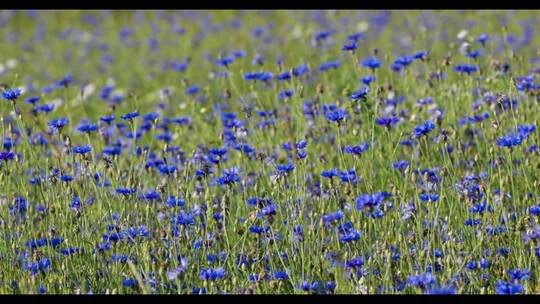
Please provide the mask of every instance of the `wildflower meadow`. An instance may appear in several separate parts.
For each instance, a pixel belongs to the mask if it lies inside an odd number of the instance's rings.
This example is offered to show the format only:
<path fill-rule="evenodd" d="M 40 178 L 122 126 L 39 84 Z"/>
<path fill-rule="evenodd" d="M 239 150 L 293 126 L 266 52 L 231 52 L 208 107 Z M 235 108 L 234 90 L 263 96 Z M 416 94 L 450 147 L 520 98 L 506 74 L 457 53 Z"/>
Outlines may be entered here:
<path fill-rule="evenodd" d="M 0 294 L 540 294 L 540 157 L 538 123 L 540 119 L 540 11 L 354 11 L 4 11 L 0 11 Z"/>

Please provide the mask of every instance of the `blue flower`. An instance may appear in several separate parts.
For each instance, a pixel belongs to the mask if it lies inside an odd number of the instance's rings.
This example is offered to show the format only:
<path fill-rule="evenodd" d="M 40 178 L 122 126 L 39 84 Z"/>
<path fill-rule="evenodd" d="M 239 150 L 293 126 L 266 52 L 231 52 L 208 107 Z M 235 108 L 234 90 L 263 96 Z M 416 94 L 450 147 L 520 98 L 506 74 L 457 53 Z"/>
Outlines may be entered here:
<path fill-rule="evenodd" d="M 286 164 L 278 164 L 276 167 L 278 173 L 283 174 L 287 174 L 293 171 L 295 167 L 294 164 L 290 163 Z"/>
<path fill-rule="evenodd" d="M 225 169 L 223 174 L 222 176 L 217 178 L 216 182 L 221 185 L 231 185 L 240 181 L 241 181 L 241 176 L 239 175 L 240 171 L 237 167 L 233 167 L 229 169 Z"/>
<path fill-rule="evenodd" d="M 522 285 L 517 283 L 513 283 L 500 280 L 499 279 L 496 283 L 496 293 L 499 294 L 521 294 L 524 290 Z"/>
<path fill-rule="evenodd" d="M 524 139 L 522 135 L 517 135 L 513 133 L 509 133 L 504 136 L 497 139 L 497 144 L 498 146 L 512 148 L 512 147 L 520 145 Z"/>
<path fill-rule="evenodd" d="M 327 170 L 322 171 L 321 176 L 323 177 L 332 179 L 334 177 L 338 176 L 340 172 L 339 171 L 338 169 L 334 168 L 333 169 Z"/>
<path fill-rule="evenodd" d="M 188 87 L 185 92 L 187 93 L 186 94 L 190 95 L 194 95 L 200 92 L 200 88 L 198 85 L 195 85 Z"/>
<path fill-rule="evenodd" d="M 325 62 L 320 64 L 319 69 L 321 71 L 326 71 L 332 69 L 337 69 L 342 64 L 338 61 L 328 61 L 330 62 Z"/>
<path fill-rule="evenodd" d="M 81 146 L 77 146 L 73 148 L 73 153 L 79 154 L 83 154 L 83 155 L 88 153 L 92 151 L 92 147 L 89 145 L 83 145 Z"/>
<path fill-rule="evenodd" d="M 416 126 L 414 130 L 415 134 L 416 137 L 418 138 L 422 136 L 427 134 L 435 128 L 435 124 L 431 121 L 426 121 L 424 124 Z"/>
<path fill-rule="evenodd" d="M 220 267 L 215 269 L 210 268 L 201 270 L 200 275 L 200 279 L 205 280 L 205 281 L 210 280 L 214 281 L 217 280 L 222 279 L 224 278 L 226 273 L 224 269 L 225 268 Z"/>
<path fill-rule="evenodd" d="M 277 76 L 277 80 L 280 81 L 288 80 L 292 78 L 292 76 L 290 72 L 288 71 L 286 72 L 284 72 Z"/>
<path fill-rule="evenodd" d="M 347 37 L 347 39 L 354 41 L 357 41 L 364 37 L 364 34 L 362 32 L 358 32 L 353 34 L 352 34 Z"/>
<path fill-rule="evenodd" d="M 53 129 L 58 130 L 60 130 L 69 123 L 69 121 L 66 117 L 58 119 L 53 119 L 48 122 L 48 126 Z"/>
<path fill-rule="evenodd" d="M 35 110 L 39 111 L 37 112 L 49 113 L 53 111 L 55 107 L 54 104 L 44 104 L 42 105 L 36 105 Z"/>
<path fill-rule="evenodd" d="M 363 87 L 363 88 L 359 90 L 354 92 L 350 95 L 350 99 L 354 100 L 355 101 L 360 100 L 364 100 L 369 92 L 369 87 Z"/>
<path fill-rule="evenodd" d="M 420 197 L 421 201 L 426 202 L 437 202 L 439 199 L 439 195 L 434 193 L 433 194 L 423 193 L 419 195 L 421 196 Z"/>
<path fill-rule="evenodd" d="M 100 120 L 108 124 L 109 124 L 113 121 L 115 120 L 116 116 L 114 115 L 107 115 L 109 116 L 104 116 L 100 118 Z"/>
<path fill-rule="evenodd" d="M 461 64 L 463 65 L 456 65 L 458 66 L 454 67 L 454 71 L 461 73 L 472 74 L 470 73 L 476 72 L 479 70 L 478 66 L 472 65 L 467 65 Z"/>
<path fill-rule="evenodd" d="M 292 90 L 285 90 L 281 92 L 278 95 L 278 99 L 280 100 L 284 100 L 284 99 L 292 97 L 294 93 Z"/>
<path fill-rule="evenodd" d="M 217 59 L 215 63 L 220 66 L 228 67 L 236 58 L 233 56 L 228 56 L 230 57 L 226 57 L 218 60 Z"/>
<path fill-rule="evenodd" d="M 116 188 L 115 191 L 117 194 L 128 195 L 134 194 L 136 191 L 135 189 L 131 188 Z"/>
<path fill-rule="evenodd" d="M 122 115 L 121 114 L 121 118 L 124 120 L 132 120 L 132 119 L 137 117 L 139 116 L 139 112 L 137 111 L 133 112 L 132 112 Z"/>
<path fill-rule="evenodd" d="M 530 208 L 530 214 L 532 215 L 539 216 L 540 214 L 540 205 L 535 205 Z"/>
<path fill-rule="evenodd" d="M 336 109 L 329 111 L 325 114 L 325 118 L 329 121 L 331 122 L 335 122 L 339 123 L 344 120 L 348 117 L 348 114 L 346 110 L 340 108 L 336 108 Z"/>
<path fill-rule="evenodd" d="M 328 224 L 330 224 L 341 220 L 342 218 L 343 220 L 344 215 L 342 211 L 339 211 L 325 215 L 322 216 L 322 219 L 323 223 Z"/>
<path fill-rule="evenodd" d="M 7 162 L 9 160 L 13 160 L 15 158 L 16 154 L 14 152 L 10 151 L 0 151 L 0 161 L 3 161 Z"/>
<path fill-rule="evenodd" d="M 357 49 L 359 44 L 357 43 L 359 42 L 354 41 L 349 44 L 347 44 L 343 45 L 342 50 L 345 51 L 353 51 Z"/>
<path fill-rule="evenodd" d="M 485 44 L 489 38 L 489 35 L 485 33 L 481 34 L 476 40 L 478 42 L 482 44 L 482 45 L 486 45 Z"/>
<path fill-rule="evenodd" d="M 138 286 L 138 281 L 134 278 L 127 278 L 123 279 L 123 287 L 126 288 L 133 288 Z"/>
<path fill-rule="evenodd" d="M 434 284 L 436 283 L 436 279 L 434 275 L 431 273 L 427 272 L 422 274 L 414 276 L 408 276 L 407 279 L 407 283 L 412 286 L 416 287 L 420 287 L 424 288 L 429 287 Z"/>
<path fill-rule="evenodd" d="M 40 96 L 35 96 L 27 98 L 26 97 L 25 102 L 32 104 L 33 105 L 34 105 L 40 100 Z"/>
<path fill-rule="evenodd" d="M 298 77 L 309 72 L 309 68 L 307 64 L 303 64 L 298 67 L 293 69 L 293 75 L 296 77 Z"/>
<path fill-rule="evenodd" d="M 10 101 L 14 101 L 18 99 L 21 94 L 21 90 L 17 88 L 12 88 L 14 89 L 5 89 L 2 93 L 2 97 L 6 100 Z"/>
<path fill-rule="evenodd" d="M 456 294 L 456 289 L 452 286 L 440 286 L 438 287 L 432 287 L 427 290 L 427 294 L 434 295 L 451 295 Z"/>
<path fill-rule="evenodd" d="M 368 59 L 364 59 L 361 63 L 362 66 L 369 68 L 373 70 L 379 68 L 381 64 L 379 60 L 375 58 L 366 58 Z"/>
<path fill-rule="evenodd" d="M 71 75 L 66 75 L 65 77 L 59 80 L 55 83 L 57 87 L 68 87 L 70 83 L 74 80 L 73 79 Z"/>
<path fill-rule="evenodd" d="M 528 279 L 531 277 L 531 273 L 528 269 L 524 269 L 522 270 L 518 268 L 514 269 L 512 269 L 508 271 L 508 274 L 512 281 L 519 281 L 523 280 Z"/>
<path fill-rule="evenodd" d="M 368 75 L 368 76 L 363 77 L 361 80 L 363 84 L 368 85 L 376 80 L 376 76 L 372 75 Z"/>
<path fill-rule="evenodd" d="M 349 268 L 356 268 L 360 267 L 364 265 L 364 259 L 362 257 L 358 257 L 350 260 L 346 262 L 346 266 Z"/>

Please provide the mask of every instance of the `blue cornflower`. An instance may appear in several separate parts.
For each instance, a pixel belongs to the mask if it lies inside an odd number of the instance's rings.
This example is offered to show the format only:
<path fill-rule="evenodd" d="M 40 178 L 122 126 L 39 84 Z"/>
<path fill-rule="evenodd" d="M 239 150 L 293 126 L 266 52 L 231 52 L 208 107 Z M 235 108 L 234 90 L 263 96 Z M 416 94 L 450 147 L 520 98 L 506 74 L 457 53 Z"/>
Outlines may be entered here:
<path fill-rule="evenodd" d="M 441 286 L 437 287 L 432 287 L 427 290 L 427 294 L 434 295 L 451 295 L 456 294 L 456 288 L 455 288 L 452 286 Z"/>
<path fill-rule="evenodd" d="M 309 68 L 307 64 L 303 64 L 298 67 L 293 69 L 293 75 L 296 77 L 298 77 L 308 72 L 309 72 Z"/>
<path fill-rule="evenodd" d="M 0 161 L 3 161 L 7 162 L 9 160 L 13 160 L 15 158 L 16 154 L 14 152 L 10 151 L 0 151 Z"/>
<path fill-rule="evenodd" d="M 427 134 L 435 128 L 435 126 L 434 122 L 430 121 L 426 121 L 425 123 L 421 125 L 417 125 L 414 130 L 415 134 L 416 137 L 420 137 Z"/>
<path fill-rule="evenodd" d="M 74 254 L 80 252 L 80 248 L 76 247 L 71 247 L 63 249 L 62 250 L 61 248 L 60 253 L 65 256 L 69 256 Z"/>
<path fill-rule="evenodd" d="M 128 195 L 134 194 L 136 191 L 136 189 L 132 188 L 116 188 L 115 191 L 117 194 Z"/>
<path fill-rule="evenodd" d="M 366 99 L 367 95 L 369 92 L 369 87 L 364 87 L 359 90 L 354 92 L 350 95 L 350 99 L 355 101 L 359 100 L 363 100 Z"/>
<path fill-rule="evenodd" d="M 130 288 L 137 287 L 138 285 L 138 281 L 134 278 L 126 278 L 124 279 L 123 280 L 123 287 L 126 288 Z"/>
<path fill-rule="evenodd" d="M 160 195 L 157 191 L 153 190 L 151 190 L 147 192 L 140 195 L 139 198 L 151 201 L 156 200 L 160 200 Z"/>
<path fill-rule="evenodd" d="M 71 75 L 66 75 L 65 77 L 59 80 L 54 84 L 59 87 L 68 87 L 70 83 L 74 80 L 73 79 Z"/>
<path fill-rule="evenodd" d="M 379 68 L 381 64 L 379 60 L 375 58 L 366 58 L 368 59 L 364 59 L 361 63 L 362 66 L 369 68 L 373 70 Z"/>
<path fill-rule="evenodd" d="M 288 80 L 292 78 L 292 76 L 290 72 L 288 71 L 286 72 L 284 72 L 277 76 L 277 80 L 280 81 Z"/>
<path fill-rule="evenodd" d="M 512 269 L 508 271 L 508 274 L 512 281 L 519 281 L 523 280 L 528 279 L 531 277 L 531 273 L 528 269 L 524 269 L 522 270 L 518 268 L 514 269 Z"/>
<path fill-rule="evenodd" d="M 417 287 L 421 287 L 423 288 L 428 287 L 436 283 L 436 279 L 434 275 L 431 273 L 427 272 L 422 274 L 414 276 L 408 276 L 407 279 L 407 283 L 412 286 Z"/>
<path fill-rule="evenodd" d="M 49 121 L 48 126 L 52 128 L 53 129 L 60 130 L 69 123 L 69 119 L 65 118 L 55 119 L 53 119 Z"/>
<path fill-rule="evenodd" d="M 284 100 L 284 99 L 292 97 L 294 93 L 294 91 L 290 90 L 283 90 L 285 91 L 281 91 L 278 95 L 278 99 L 280 100 Z"/>
<path fill-rule="evenodd" d="M 360 232 L 354 229 L 352 229 L 342 234 L 341 234 L 339 239 L 341 243 L 342 242 L 347 243 L 355 241 L 359 239 L 362 235 Z"/>
<path fill-rule="evenodd" d="M 336 122 L 339 123 L 348 117 L 348 113 L 346 110 L 339 108 L 335 108 L 337 109 L 331 110 L 326 112 L 325 117 L 328 121 L 332 122 Z"/>
<path fill-rule="evenodd" d="M 400 118 L 396 116 L 391 116 L 387 117 L 378 117 L 375 122 L 379 125 L 384 126 L 388 128 L 390 128 L 390 127 L 398 122 L 399 122 Z"/>
<path fill-rule="evenodd" d="M 215 269 L 210 268 L 201 270 L 200 275 L 200 279 L 205 280 L 217 280 L 222 279 L 224 278 L 226 273 L 224 269 L 225 268 L 220 267 Z"/>
<path fill-rule="evenodd" d="M 464 65 L 456 65 L 458 66 L 454 67 L 454 71 L 461 73 L 472 74 L 470 73 L 476 72 L 479 70 L 478 66 L 472 65 L 466 65 L 462 64 Z"/>
<path fill-rule="evenodd" d="M 285 280 L 289 279 L 289 274 L 287 272 L 279 270 L 276 270 L 274 274 L 274 279 L 279 280 Z"/>
<path fill-rule="evenodd" d="M 499 294 L 519 294 L 523 292 L 524 290 L 522 285 L 517 283 L 513 283 L 500 280 L 499 279 L 496 283 L 496 293 Z"/>
<path fill-rule="evenodd" d="M 270 231 L 270 227 L 269 226 L 265 227 L 254 226 L 250 226 L 249 231 L 252 233 L 257 234 L 261 234 L 266 233 Z"/>
<path fill-rule="evenodd" d="M 185 204 L 185 200 L 183 199 L 178 198 L 174 196 L 168 196 L 167 200 L 165 201 L 165 205 L 169 207 L 183 207 Z"/>
<path fill-rule="evenodd" d="M 411 163 L 407 160 L 398 160 L 392 164 L 392 167 L 397 170 L 403 170 L 407 168 Z"/>
<path fill-rule="evenodd" d="M 107 123 L 107 124 L 111 124 L 111 122 L 115 120 L 116 116 L 114 115 L 107 115 L 109 116 L 104 116 L 100 118 L 101 121 Z"/>
<path fill-rule="evenodd" d="M 120 155 L 122 151 L 122 148 L 119 146 L 108 146 L 104 148 L 103 153 L 107 155 Z"/>
<path fill-rule="evenodd" d="M 47 238 L 41 238 L 39 239 L 31 240 L 26 242 L 26 247 L 33 249 L 45 246 L 49 243 L 48 242 Z"/>
<path fill-rule="evenodd" d="M 233 56 L 230 56 L 223 58 L 216 61 L 215 63 L 220 66 L 228 67 L 236 58 Z"/>
<path fill-rule="evenodd" d="M 347 37 L 347 39 L 354 41 L 357 41 L 365 36 L 364 35 L 362 32 L 358 32 L 353 34 L 352 34 Z"/>
<path fill-rule="evenodd" d="M 328 224 L 330 224 L 339 221 L 344 218 L 344 213 L 341 211 L 337 211 L 326 215 L 323 215 L 322 218 L 323 223 Z"/>
<path fill-rule="evenodd" d="M 468 219 L 463 223 L 467 226 L 476 226 L 481 224 L 481 219 Z"/>
<path fill-rule="evenodd" d="M 349 183 L 356 184 L 357 182 L 356 170 L 354 169 L 350 169 L 347 171 L 341 171 L 340 174 L 340 178 L 343 183 Z"/>
<path fill-rule="evenodd" d="M 131 112 L 123 115 L 120 117 L 124 120 L 130 120 L 139 116 L 139 112 L 137 111 L 133 112 Z"/>
<path fill-rule="evenodd" d="M 18 99 L 21 94 L 21 90 L 18 88 L 14 88 L 12 89 L 5 89 L 2 93 L 2 97 L 6 100 L 10 101 L 14 101 Z"/>
<path fill-rule="evenodd" d="M 413 58 L 416 59 L 421 59 L 419 60 L 425 59 L 428 55 L 428 51 L 421 51 L 413 55 Z"/>
<path fill-rule="evenodd" d="M 536 131 L 536 125 L 532 124 L 530 125 L 518 125 L 517 128 L 517 133 L 524 138 L 527 138 L 528 136 Z"/>
<path fill-rule="evenodd" d="M 485 33 L 481 34 L 476 40 L 478 42 L 482 44 L 482 45 L 486 45 L 485 44 L 489 38 L 489 35 Z"/>
<path fill-rule="evenodd" d="M 240 181 L 241 181 L 240 171 L 237 167 L 233 167 L 229 169 L 225 169 L 223 174 L 222 176 L 217 178 L 216 182 L 221 185 L 231 185 Z"/>
<path fill-rule="evenodd" d="M 337 69 L 342 64 L 338 61 L 329 61 L 320 64 L 319 69 L 321 71 L 326 71 L 332 69 Z"/>
<path fill-rule="evenodd" d="M 339 171 L 337 168 L 335 168 L 331 169 L 322 171 L 321 176 L 323 177 L 332 179 L 334 177 L 338 176 L 340 172 Z"/>
<path fill-rule="evenodd" d="M 44 104 L 42 105 L 36 105 L 35 110 L 39 112 L 48 113 L 52 112 L 54 109 L 55 108 L 54 104 Z"/>
<path fill-rule="evenodd" d="M 98 125 L 96 124 L 83 124 L 77 128 L 77 131 L 87 133 L 93 132 L 98 130 Z"/>
<path fill-rule="evenodd" d="M 423 193 L 421 194 L 420 195 L 420 200 L 424 202 L 437 202 L 439 199 L 439 195 L 437 194 L 433 194 Z"/>
<path fill-rule="evenodd" d="M 294 164 L 290 163 L 286 164 L 278 164 L 276 167 L 278 173 L 283 174 L 287 174 L 293 171 L 295 167 Z"/>
<path fill-rule="evenodd" d="M 359 144 L 361 145 L 353 146 L 345 146 L 343 150 L 346 154 L 360 155 L 369 149 L 369 142 L 366 141 L 366 142 Z"/>
<path fill-rule="evenodd" d="M 347 44 L 343 45 L 342 50 L 345 51 L 353 51 L 357 49 L 359 44 L 357 43 L 359 42 L 354 41 L 349 44 Z"/>
<path fill-rule="evenodd" d="M 356 198 L 356 208 L 357 210 L 361 210 L 367 208 L 371 208 L 375 207 L 384 202 L 384 198 L 391 197 L 391 194 L 384 192 L 377 192 L 379 193 L 371 194 L 363 194 Z"/>
<path fill-rule="evenodd" d="M 521 144 L 524 138 L 521 134 L 517 135 L 513 133 L 509 133 L 504 136 L 497 139 L 497 144 L 498 146 L 512 148 L 513 146 L 517 146 Z"/>
<path fill-rule="evenodd" d="M 368 76 L 363 77 L 361 80 L 363 84 L 368 85 L 376 80 L 376 76 L 372 75 L 368 75 Z"/>
<path fill-rule="evenodd" d="M 331 36 L 332 34 L 332 32 L 328 31 L 323 31 L 318 33 L 317 33 L 314 38 L 317 41 L 323 40 Z"/>
<path fill-rule="evenodd" d="M 187 94 L 190 95 L 194 95 L 200 92 L 200 87 L 198 85 L 194 85 L 189 87 L 185 90 L 186 95 Z"/>
<path fill-rule="evenodd" d="M 346 266 L 349 268 L 357 268 L 363 266 L 364 262 L 364 259 L 362 257 L 358 257 L 350 260 L 346 262 Z"/>
<path fill-rule="evenodd" d="M 40 96 L 35 96 L 27 98 L 26 97 L 25 102 L 32 104 L 33 105 L 34 105 L 40 100 Z"/>
<path fill-rule="evenodd" d="M 83 154 L 83 155 L 92 151 L 92 147 L 89 145 L 81 145 L 83 146 L 79 146 L 73 147 L 73 153 L 79 154 Z"/>

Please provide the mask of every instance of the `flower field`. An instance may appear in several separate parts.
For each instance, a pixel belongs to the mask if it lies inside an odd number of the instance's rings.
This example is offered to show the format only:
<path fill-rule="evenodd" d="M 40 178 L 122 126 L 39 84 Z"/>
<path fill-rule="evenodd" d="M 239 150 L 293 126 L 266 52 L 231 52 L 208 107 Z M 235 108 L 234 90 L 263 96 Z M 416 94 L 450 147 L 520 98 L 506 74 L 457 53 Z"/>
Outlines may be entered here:
<path fill-rule="evenodd" d="M 540 293 L 540 154 L 537 124 L 540 119 L 540 12 L 533 11 L 278 11 L 0 11 L 0 265 L 0 294 L 527 294 Z"/>

